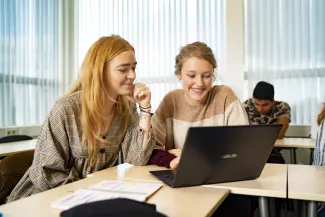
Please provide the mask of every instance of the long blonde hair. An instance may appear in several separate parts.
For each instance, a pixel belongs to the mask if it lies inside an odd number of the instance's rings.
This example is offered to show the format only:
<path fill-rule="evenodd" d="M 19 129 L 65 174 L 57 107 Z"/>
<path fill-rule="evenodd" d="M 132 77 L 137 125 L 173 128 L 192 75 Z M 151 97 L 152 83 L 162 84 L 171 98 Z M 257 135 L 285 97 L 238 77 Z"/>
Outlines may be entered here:
<path fill-rule="evenodd" d="M 87 53 L 82 64 L 79 78 L 71 89 L 67 94 L 68 95 L 81 91 L 81 105 L 82 109 L 81 113 L 82 133 L 82 140 L 88 142 L 88 151 L 89 163 L 92 168 L 95 165 L 97 160 L 97 141 L 106 142 L 99 134 L 102 129 L 104 129 L 107 120 L 105 111 L 106 111 L 105 107 L 110 103 L 117 103 L 115 114 L 122 118 L 121 119 L 123 124 L 123 135 L 125 135 L 128 119 L 131 113 L 130 102 L 128 96 L 118 96 L 117 102 L 109 96 L 107 89 L 107 77 L 105 74 L 105 65 L 111 61 L 115 57 L 123 52 L 127 51 L 134 50 L 133 46 L 124 39 L 116 35 L 106 37 L 102 37 L 95 42 L 90 48 Z"/>
<path fill-rule="evenodd" d="M 322 111 L 318 114 L 317 120 L 317 124 L 320 125 L 324 119 L 325 117 L 325 103 L 324 103 Z"/>

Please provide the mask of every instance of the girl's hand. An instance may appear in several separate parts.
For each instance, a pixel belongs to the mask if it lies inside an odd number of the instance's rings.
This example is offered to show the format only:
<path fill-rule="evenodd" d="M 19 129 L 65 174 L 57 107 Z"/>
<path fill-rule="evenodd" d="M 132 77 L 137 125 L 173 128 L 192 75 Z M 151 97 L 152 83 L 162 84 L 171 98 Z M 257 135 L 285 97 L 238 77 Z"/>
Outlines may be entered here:
<path fill-rule="evenodd" d="M 168 151 L 171 155 L 172 154 L 177 157 L 180 157 L 182 152 L 182 149 L 178 148 L 179 149 L 172 149 Z"/>
<path fill-rule="evenodd" d="M 171 169 L 177 169 L 179 163 L 180 157 L 177 157 L 175 158 L 171 161 L 169 166 L 170 166 Z"/>
<path fill-rule="evenodd" d="M 151 94 L 150 89 L 144 84 L 138 83 L 134 85 L 134 88 L 132 96 L 136 103 L 138 103 L 141 107 L 146 108 L 150 106 L 151 106 Z"/>

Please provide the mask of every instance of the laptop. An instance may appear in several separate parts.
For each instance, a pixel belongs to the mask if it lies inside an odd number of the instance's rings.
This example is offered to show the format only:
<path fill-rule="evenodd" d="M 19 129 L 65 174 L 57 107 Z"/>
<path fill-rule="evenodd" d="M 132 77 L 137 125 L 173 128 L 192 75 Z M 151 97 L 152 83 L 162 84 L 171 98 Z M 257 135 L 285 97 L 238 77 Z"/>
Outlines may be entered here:
<path fill-rule="evenodd" d="M 173 188 L 209 184 L 246 180 L 255 179 L 259 177 L 269 157 L 282 126 L 281 124 L 274 124 L 270 125 L 251 125 L 229 126 L 190 127 L 187 133 L 182 153 L 177 170 L 170 170 L 150 171 L 151 174 Z"/>

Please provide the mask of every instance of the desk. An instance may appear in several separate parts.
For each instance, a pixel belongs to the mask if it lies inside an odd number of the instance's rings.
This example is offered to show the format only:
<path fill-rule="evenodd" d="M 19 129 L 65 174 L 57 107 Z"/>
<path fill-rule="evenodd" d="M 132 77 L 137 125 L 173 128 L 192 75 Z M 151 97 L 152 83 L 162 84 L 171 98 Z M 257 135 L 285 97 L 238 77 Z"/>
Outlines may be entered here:
<path fill-rule="evenodd" d="M 87 176 L 90 178 L 96 176 L 96 177 L 104 180 L 104 179 L 108 177 L 117 178 L 121 178 L 132 179 L 142 181 L 147 181 L 154 182 L 163 183 L 163 182 L 159 180 L 150 173 L 149 171 L 154 170 L 166 170 L 166 168 L 153 165 L 141 166 L 134 166 L 130 164 L 126 163 L 119 165 L 115 167 L 93 173 Z"/>
<path fill-rule="evenodd" d="M 36 146 L 37 140 L 38 139 L 31 139 L 33 140 L 28 140 L 16 142 L 4 143 L 0 143 L 0 157 L 8 156 L 8 155 L 16 153 L 30 150 L 34 150 Z"/>
<path fill-rule="evenodd" d="M 259 198 L 259 207 L 262 217 L 269 217 L 268 206 L 268 197 L 283 198 L 287 197 L 287 164 L 266 164 L 259 178 L 253 180 L 233 182 L 217 184 L 209 185 L 205 185 L 203 186 L 218 188 L 229 189 L 230 193 L 237 194 L 245 195 L 258 196 Z"/>
<path fill-rule="evenodd" d="M 59 217 L 60 210 L 51 209 L 50 204 L 55 200 L 66 195 L 71 191 L 90 186 L 104 180 L 120 180 L 138 182 L 152 182 L 153 177 L 149 174 L 149 170 L 157 169 L 158 167 L 153 166 L 135 167 L 128 166 L 122 165 L 91 174 L 85 179 L 72 183 L 38 194 L 26 198 L 4 205 L 0 206 L 0 210 L 4 216 L 16 217 L 20 216 L 29 217 Z M 148 203 L 156 204 L 158 211 L 170 217 L 177 216 L 210 216 L 224 200 L 229 195 L 229 190 L 223 189 L 212 189 L 200 186 L 196 187 L 181 188 L 173 189 L 163 184 L 163 187 L 152 196 L 149 198 Z"/>
<path fill-rule="evenodd" d="M 291 150 L 290 151 L 290 153 L 291 163 L 295 164 L 297 163 L 296 156 L 296 149 L 299 148 L 308 148 L 311 150 L 310 159 L 312 161 L 313 150 L 315 146 L 315 140 L 314 140 L 310 138 L 284 138 L 282 139 L 278 139 L 275 144 L 274 147 L 282 148 Z"/>
<path fill-rule="evenodd" d="M 307 213 L 308 217 L 317 217 L 317 201 L 325 202 L 325 167 L 318 166 L 304 165 L 288 165 L 288 198 L 290 199 L 307 200 Z"/>

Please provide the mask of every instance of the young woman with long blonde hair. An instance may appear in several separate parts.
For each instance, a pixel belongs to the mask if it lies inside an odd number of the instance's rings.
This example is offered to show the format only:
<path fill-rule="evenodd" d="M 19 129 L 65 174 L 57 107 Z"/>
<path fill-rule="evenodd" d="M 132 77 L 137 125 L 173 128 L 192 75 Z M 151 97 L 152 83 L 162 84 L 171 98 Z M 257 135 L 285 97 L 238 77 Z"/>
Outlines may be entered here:
<path fill-rule="evenodd" d="M 134 85 L 136 62 L 134 48 L 125 40 L 118 36 L 113 35 L 108 37 L 102 37 L 91 46 L 82 64 L 80 76 L 72 89 L 64 96 L 57 101 L 47 117 L 39 135 L 32 165 L 25 174 L 7 199 L 9 202 L 84 178 L 90 173 L 113 166 L 117 163 L 119 151 L 123 152 L 123 161 L 136 165 L 145 165 L 150 157 L 155 143 L 151 131 L 151 94 L 149 89 L 143 84 Z M 136 110 L 136 102 L 140 108 L 140 116 Z"/>

